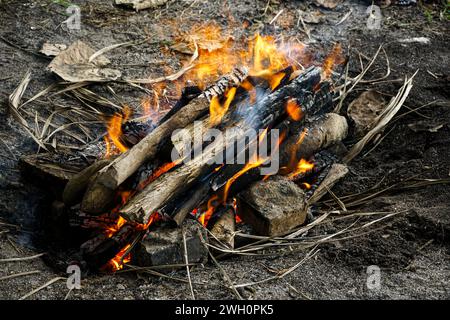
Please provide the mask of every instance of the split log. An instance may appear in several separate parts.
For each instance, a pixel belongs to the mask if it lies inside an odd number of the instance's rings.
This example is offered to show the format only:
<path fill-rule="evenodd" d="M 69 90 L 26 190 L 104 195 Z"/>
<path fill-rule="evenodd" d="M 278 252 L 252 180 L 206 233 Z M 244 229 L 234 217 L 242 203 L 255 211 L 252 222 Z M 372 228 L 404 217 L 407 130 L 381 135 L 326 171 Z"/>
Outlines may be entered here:
<path fill-rule="evenodd" d="M 251 120 L 245 119 L 233 130 L 227 135 L 221 135 L 204 149 L 201 155 L 189 161 L 180 167 L 163 175 L 148 185 L 139 193 L 135 196 L 120 210 L 120 214 L 127 220 L 141 223 L 145 223 L 151 214 L 161 208 L 167 202 L 183 193 L 196 182 L 215 169 L 211 165 L 216 159 L 218 155 L 222 155 L 229 145 L 248 137 L 257 129 L 270 127 L 285 114 L 285 107 L 287 100 L 293 98 L 298 100 L 302 113 L 307 115 L 314 107 L 314 99 L 313 88 L 317 86 L 321 78 L 321 69 L 316 67 L 311 67 L 289 84 L 265 97 L 258 105 Z"/>
<path fill-rule="evenodd" d="M 101 170 L 93 181 L 89 185 L 83 199 L 81 206 L 83 211 L 93 214 L 99 214 L 105 212 L 111 204 L 116 189 L 121 184 L 136 171 L 144 163 L 154 158 L 165 144 L 170 143 L 170 137 L 173 131 L 177 129 L 183 128 L 197 119 L 209 110 L 210 99 L 214 96 L 222 94 L 227 88 L 237 85 L 245 78 L 247 71 L 245 70 L 236 69 L 231 75 L 223 77 L 217 84 L 207 89 L 204 93 L 197 97 L 156 128 L 136 145 L 132 148 L 118 157 L 109 165 Z"/>
<path fill-rule="evenodd" d="M 291 135 L 286 141 L 281 149 L 280 160 L 281 166 L 289 166 L 289 162 L 293 159 L 297 162 L 301 159 L 308 159 L 317 152 L 341 141 L 347 137 L 348 131 L 348 126 L 346 118 L 334 113 L 327 113 L 325 115 L 309 120 L 303 130 L 298 127 L 296 134 Z M 303 139 L 301 138 L 301 137 L 305 131 L 305 135 Z"/>

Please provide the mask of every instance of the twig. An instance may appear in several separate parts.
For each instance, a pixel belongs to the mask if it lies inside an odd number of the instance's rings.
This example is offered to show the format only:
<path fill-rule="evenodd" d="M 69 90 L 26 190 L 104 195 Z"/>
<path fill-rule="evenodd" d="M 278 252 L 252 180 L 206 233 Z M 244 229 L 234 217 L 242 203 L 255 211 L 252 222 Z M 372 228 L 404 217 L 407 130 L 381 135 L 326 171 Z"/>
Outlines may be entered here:
<path fill-rule="evenodd" d="M 185 230 L 184 229 L 182 233 L 183 239 L 184 253 L 184 257 L 186 266 L 187 276 L 189 283 L 191 293 L 193 301 L 194 300 L 196 300 L 195 295 L 193 289 L 190 273 L 189 263 L 187 247 L 186 240 Z"/>
<path fill-rule="evenodd" d="M 60 280 L 65 280 L 68 278 L 62 277 L 58 277 L 54 278 L 43 285 L 31 291 L 25 295 L 20 298 L 19 300 L 23 300 L 34 294 L 43 289 Z"/>
<path fill-rule="evenodd" d="M 209 255 L 214 263 L 222 274 L 224 278 L 224 280 L 228 282 L 229 286 L 227 286 L 235 295 L 239 300 L 243 300 L 242 296 L 239 293 L 236 288 L 231 279 L 226 272 L 215 258 L 211 253 L 202 234 L 199 231 L 200 240 L 201 238 L 202 243 L 208 251 Z"/>
<path fill-rule="evenodd" d="M 67 300 L 69 296 L 73 289 L 73 286 L 72 289 L 71 287 L 64 298 L 64 300 Z"/>
<path fill-rule="evenodd" d="M 20 257 L 12 258 L 0 259 L 0 262 L 10 262 L 25 261 L 35 259 L 40 257 L 46 254 L 47 253 L 41 253 L 36 255 L 25 257 Z"/>
<path fill-rule="evenodd" d="M 35 270 L 33 271 L 23 272 L 10 275 L 6 276 L 0 277 L 0 281 L 19 277 L 38 273 L 42 272 L 39 270 Z"/>
<path fill-rule="evenodd" d="M 281 9 L 270 22 L 269 24 L 273 24 L 282 13 L 284 10 L 285 9 Z"/>

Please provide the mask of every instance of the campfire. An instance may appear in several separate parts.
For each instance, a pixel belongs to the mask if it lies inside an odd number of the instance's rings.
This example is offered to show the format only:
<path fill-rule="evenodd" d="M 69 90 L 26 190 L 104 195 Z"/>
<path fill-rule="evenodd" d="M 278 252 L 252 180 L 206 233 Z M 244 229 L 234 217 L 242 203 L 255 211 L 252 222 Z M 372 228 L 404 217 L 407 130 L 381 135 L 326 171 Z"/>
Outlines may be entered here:
<path fill-rule="evenodd" d="M 287 41 L 257 34 L 245 43 L 238 43 L 213 26 L 192 33 L 189 44 L 175 49 L 189 52 L 193 56 L 179 72 L 160 80 L 135 82 L 152 84 L 152 94 L 142 98 L 142 116 L 134 117 L 135 110 L 125 105 L 105 120 L 106 134 L 95 145 L 103 152 L 92 162 L 67 176 L 51 206 L 52 217 L 47 223 L 62 236 L 72 234 L 69 246 L 77 251 L 71 261 L 85 262 L 93 270 L 116 272 L 128 264 L 135 266 L 169 266 L 174 267 L 207 262 L 209 253 L 213 256 L 231 254 L 262 236 L 268 239 L 285 236 L 313 221 L 312 208 L 348 170 L 346 165 L 398 110 L 409 92 L 412 79 L 407 79 L 399 93 L 380 116 L 367 126 L 362 139 L 347 152 L 350 131 L 348 121 L 355 121 L 350 115 L 340 112 L 341 100 L 360 79 L 347 79 L 343 74 L 346 58 L 342 48 L 338 43 L 322 56 L 298 41 Z M 23 168 L 38 175 L 40 179 L 50 179 L 54 173 L 48 166 L 42 171 L 42 161 L 55 163 L 52 155 L 44 154 L 23 159 Z M 58 73 L 57 62 L 58 57 L 84 46 L 78 42 L 59 54 L 52 63 L 53 71 Z M 180 91 L 177 101 L 167 100 L 167 93 Z M 90 51 L 89 62 L 103 56 Z"/>

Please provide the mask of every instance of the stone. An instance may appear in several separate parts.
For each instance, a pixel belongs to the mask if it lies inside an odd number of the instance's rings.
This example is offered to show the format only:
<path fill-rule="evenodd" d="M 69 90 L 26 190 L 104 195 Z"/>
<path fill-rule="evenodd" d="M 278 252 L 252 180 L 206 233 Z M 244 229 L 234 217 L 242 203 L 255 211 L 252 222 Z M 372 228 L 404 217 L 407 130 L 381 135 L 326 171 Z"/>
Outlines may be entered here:
<path fill-rule="evenodd" d="M 307 203 L 306 196 L 303 190 L 293 182 L 284 177 L 276 176 L 265 181 L 260 181 L 252 185 L 250 188 L 239 194 L 238 214 L 244 222 L 250 224 L 257 234 L 267 236 L 277 236 L 285 234 L 290 230 L 304 223 L 306 216 Z"/>
<path fill-rule="evenodd" d="M 133 262 L 140 266 L 156 266 L 185 264 L 183 234 L 183 230 L 185 233 L 188 259 L 189 263 L 206 263 L 208 256 L 208 251 L 203 244 L 201 238 L 207 240 L 206 229 L 196 221 L 191 219 L 186 219 L 183 223 L 181 227 L 175 228 L 163 225 L 149 232 L 147 236 L 137 247 L 133 256 Z"/>

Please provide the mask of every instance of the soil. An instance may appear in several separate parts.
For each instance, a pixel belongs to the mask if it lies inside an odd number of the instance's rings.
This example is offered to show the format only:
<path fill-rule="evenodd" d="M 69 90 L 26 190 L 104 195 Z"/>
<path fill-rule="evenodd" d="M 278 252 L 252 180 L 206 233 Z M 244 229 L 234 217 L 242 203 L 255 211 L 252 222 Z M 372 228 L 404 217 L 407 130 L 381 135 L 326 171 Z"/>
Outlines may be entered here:
<path fill-rule="evenodd" d="M 390 63 L 392 79 L 402 78 L 418 70 L 411 93 L 399 113 L 404 115 L 387 125 L 383 140 L 367 155 L 363 156 L 373 145 L 351 162 L 349 175 L 332 190 L 339 197 L 367 190 L 381 181 L 380 189 L 418 174 L 423 178 L 440 180 L 449 179 L 450 172 L 449 45 L 449 22 L 440 2 L 426 2 L 422 5 L 404 6 L 393 5 L 382 9 L 383 18 L 380 30 L 368 30 L 366 26 L 366 8 L 371 1 L 347 1 L 331 10 L 316 7 L 312 1 L 268 1 L 227 1 L 170 1 L 163 7 L 137 12 L 113 6 L 112 1 L 70 1 L 81 8 L 81 30 L 69 30 L 63 25 L 67 1 L 26 1 L 0 0 L 0 94 L 2 98 L 0 130 L 0 220 L 0 259 L 30 256 L 43 251 L 36 243 L 40 207 L 47 194 L 22 176 L 18 168 L 19 157 L 37 152 L 37 145 L 8 113 L 7 99 L 20 82 L 27 69 L 32 70 L 32 80 L 25 96 L 30 97 L 56 80 L 46 68 L 50 60 L 37 53 L 44 42 L 69 44 L 79 38 L 97 49 L 151 35 L 153 41 L 145 45 L 119 48 L 107 54 L 115 66 L 126 64 L 125 75 L 137 78 L 165 74 L 160 61 L 168 58 L 162 52 L 166 42 L 173 40 L 174 28 L 188 30 L 194 23 L 214 21 L 237 35 L 242 32 L 251 33 L 258 30 L 275 34 L 294 35 L 320 52 L 326 52 L 337 40 L 350 49 L 354 59 L 359 51 L 370 58 L 382 44 Z M 439 183 L 416 188 L 408 188 L 384 193 L 354 208 L 361 212 L 401 212 L 371 233 L 321 246 L 318 253 L 286 277 L 249 287 L 239 292 L 247 299 L 450 299 L 450 184 Z M 84 274 L 81 289 L 70 291 L 68 299 L 189 299 L 191 295 L 188 283 L 149 275 L 130 272 L 111 275 Z M 43 258 L 17 262 L 0 262 L 0 299 L 17 299 L 54 278 L 67 275 L 46 264 Z M 261 280 L 298 263 L 306 252 L 293 249 L 255 257 L 237 256 L 220 261 L 221 265 L 235 284 Z M 213 263 L 193 268 L 191 272 L 195 296 L 200 299 L 230 299 L 235 297 L 224 285 L 222 274 Z M 69 293 L 63 279 L 32 295 L 29 299 L 63 299 Z M 301 23 L 297 23 L 299 9 L 306 11 L 321 11 L 323 20 L 317 24 L 306 24 L 311 33 L 308 38 Z M 377 265 L 381 271 L 381 287 L 369 290 L 367 267 Z M 340 219 L 333 219 L 314 232 L 331 234 L 347 226 Z M 395 94 L 401 82 L 389 82 L 372 87 L 389 95 Z M 141 94 L 122 87 L 118 93 L 127 101 L 135 101 Z M 368 77 L 375 78 L 386 68 L 381 58 Z M 401 44 L 399 40 L 426 36 L 430 43 L 411 42 Z M 11 279 L 1 279 L 5 276 L 35 270 L 41 272 Z M 359 60 L 351 59 L 350 75 L 355 75 L 359 69 Z M 170 272 L 171 277 L 186 279 L 186 270 Z M 169 62 L 174 69 L 181 65 L 175 55 Z M 282 8 L 282 12 L 273 24 L 268 24 Z M 242 25 L 245 20 L 251 26 L 243 31 Z M 351 9 L 351 14 L 344 22 L 339 22 Z M 9 227 L 3 223 L 17 224 L 19 228 Z M 417 112 L 408 111 L 428 104 Z M 436 123 L 442 124 L 438 130 L 432 130 Z M 347 103 L 356 97 L 356 93 L 347 99 Z M 45 106 L 32 106 L 41 111 Z"/>

